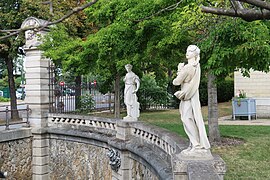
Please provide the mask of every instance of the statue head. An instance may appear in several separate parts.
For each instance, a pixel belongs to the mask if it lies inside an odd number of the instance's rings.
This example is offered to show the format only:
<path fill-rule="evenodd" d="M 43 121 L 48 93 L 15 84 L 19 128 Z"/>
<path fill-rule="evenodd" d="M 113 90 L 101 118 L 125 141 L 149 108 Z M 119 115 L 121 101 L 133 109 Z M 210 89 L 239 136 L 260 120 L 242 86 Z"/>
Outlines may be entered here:
<path fill-rule="evenodd" d="M 189 59 L 195 58 L 195 61 L 199 61 L 200 59 L 200 49 L 195 45 L 189 45 L 186 52 L 186 58 Z"/>
<path fill-rule="evenodd" d="M 125 68 L 127 71 L 128 72 L 130 72 L 132 69 L 132 65 L 131 64 L 127 64 L 126 63 Z"/>

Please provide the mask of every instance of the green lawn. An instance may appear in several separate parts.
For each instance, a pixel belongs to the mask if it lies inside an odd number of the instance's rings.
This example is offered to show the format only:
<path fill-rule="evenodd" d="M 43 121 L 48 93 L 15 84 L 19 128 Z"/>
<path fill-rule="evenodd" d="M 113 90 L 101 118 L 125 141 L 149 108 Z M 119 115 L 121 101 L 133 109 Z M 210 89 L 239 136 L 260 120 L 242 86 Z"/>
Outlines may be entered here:
<path fill-rule="evenodd" d="M 237 180 L 241 179 L 246 180 L 263 180 L 270 179 L 270 133 L 270 126 L 220 126 L 220 129 L 222 136 L 238 137 L 244 139 L 245 143 L 243 145 L 235 146 L 219 147 L 215 147 L 211 150 L 215 153 L 220 155 L 226 163 L 228 170 L 226 174 L 225 179 L 232 180 Z"/>

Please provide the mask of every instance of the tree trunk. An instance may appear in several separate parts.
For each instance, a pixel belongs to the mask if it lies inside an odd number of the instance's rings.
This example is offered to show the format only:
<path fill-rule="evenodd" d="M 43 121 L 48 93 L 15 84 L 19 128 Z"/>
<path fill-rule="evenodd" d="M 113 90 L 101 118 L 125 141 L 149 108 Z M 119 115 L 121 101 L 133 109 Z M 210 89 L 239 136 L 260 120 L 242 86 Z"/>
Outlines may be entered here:
<path fill-rule="evenodd" d="M 120 118 L 120 75 L 118 72 L 115 79 L 115 88 L 114 103 L 114 114 L 115 118 Z"/>
<path fill-rule="evenodd" d="M 210 142 L 215 142 L 220 141 L 220 135 L 218 123 L 218 110 L 217 93 L 217 89 L 215 81 L 216 78 L 214 74 L 209 73 L 208 76 L 208 120 L 209 134 L 209 138 Z"/>
<path fill-rule="evenodd" d="M 11 59 L 7 58 L 5 58 L 5 62 L 7 66 L 8 74 L 8 81 L 10 93 L 10 98 L 11 114 L 11 119 L 19 119 L 19 114 L 17 108 L 17 107 L 16 90 L 14 78 L 13 71 L 13 61 Z"/>
<path fill-rule="evenodd" d="M 76 76 L 75 79 L 75 85 L 76 83 L 75 92 L 75 108 L 76 110 L 81 108 L 80 97 L 81 99 L 81 90 L 82 88 L 81 81 L 82 83 L 81 76 Z"/>

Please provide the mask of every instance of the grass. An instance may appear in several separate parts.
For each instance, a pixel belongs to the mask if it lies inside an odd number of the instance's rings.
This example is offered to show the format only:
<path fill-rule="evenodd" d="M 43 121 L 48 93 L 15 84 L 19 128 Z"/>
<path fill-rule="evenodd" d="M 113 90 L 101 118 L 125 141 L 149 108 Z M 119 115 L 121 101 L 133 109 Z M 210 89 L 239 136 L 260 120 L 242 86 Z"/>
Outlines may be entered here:
<path fill-rule="evenodd" d="M 242 179 L 244 180 L 248 179 L 253 180 L 259 180 L 270 179 L 270 158 L 269 154 L 270 144 L 270 126 L 220 126 L 220 131 L 223 136 L 228 136 L 241 138 L 245 140 L 245 144 L 238 146 L 216 147 L 211 150 L 215 153 L 220 155 L 226 163 L 228 169 L 224 179 L 234 180 L 238 180 Z"/>

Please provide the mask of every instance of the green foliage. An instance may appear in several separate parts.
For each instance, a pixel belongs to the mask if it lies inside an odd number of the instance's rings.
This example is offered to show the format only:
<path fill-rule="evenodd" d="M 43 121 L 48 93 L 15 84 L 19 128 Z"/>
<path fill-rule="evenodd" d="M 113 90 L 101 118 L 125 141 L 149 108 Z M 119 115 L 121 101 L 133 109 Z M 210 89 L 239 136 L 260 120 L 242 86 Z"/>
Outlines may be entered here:
<path fill-rule="evenodd" d="M 73 68 L 82 73 L 87 73 L 86 70 L 104 77 L 105 84 L 104 88 L 110 89 L 116 75 L 123 76 L 125 72 L 124 65 L 128 63 L 133 64 L 135 73 L 141 77 L 143 73 L 154 72 L 158 84 L 162 83 L 167 80 L 167 72 L 171 69 L 177 66 L 178 62 L 183 60 L 186 46 L 190 43 L 190 38 L 186 34 L 173 29 L 173 22 L 178 21 L 179 16 L 176 15 L 185 4 L 180 3 L 179 7 L 171 10 L 166 10 L 154 16 L 154 14 L 176 2 L 172 0 L 160 1 L 152 0 L 148 1 L 138 0 L 134 1 L 128 0 L 99 0 L 96 4 L 85 11 L 88 18 L 93 24 L 90 28 L 92 33 L 87 37 L 85 41 L 79 41 L 72 39 L 60 38 L 52 36 L 54 38 L 48 38 L 48 44 L 56 40 L 59 44 L 59 48 L 50 46 L 45 47 L 46 55 L 54 59 L 60 59 L 64 68 L 69 69 Z M 55 36 L 62 35 L 63 31 L 59 33 L 55 32 Z M 47 51 L 52 51 L 48 54 Z"/>
<path fill-rule="evenodd" d="M 209 54 L 203 56 L 208 56 L 208 61 L 206 67 L 207 69 L 211 69 L 214 74 L 218 76 L 230 73 L 237 69 L 241 69 L 244 75 L 248 75 L 250 69 L 268 72 L 270 63 L 269 58 L 270 60 L 269 31 L 269 27 L 262 21 L 246 22 L 242 20 L 238 19 L 227 19 L 218 25 L 219 26 L 209 33 L 209 36 L 205 40 L 201 42 L 202 51 Z"/>
<path fill-rule="evenodd" d="M 6 68 L 3 72 L 2 77 L 2 79 L 0 79 L 0 90 L 1 90 L 6 87 L 8 87 L 8 80 L 7 71 Z"/>
<path fill-rule="evenodd" d="M 145 110 L 150 107 L 153 106 L 157 105 L 158 106 L 162 105 L 166 106 L 168 104 L 170 96 L 169 96 L 167 92 L 166 87 L 163 86 L 163 87 L 158 86 L 155 79 L 153 75 L 152 75 L 147 74 L 142 77 L 141 82 L 140 88 L 138 93 L 138 97 L 140 104 L 142 110 Z"/>
<path fill-rule="evenodd" d="M 0 97 L 0 102 L 9 102 L 11 100 L 9 98 L 5 98 L 1 96 Z"/>
<path fill-rule="evenodd" d="M 234 81 L 232 80 L 224 80 L 217 83 L 217 99 L 219 103 L 224 102 L 230 101 L 234 95 Z"/>
<path fill-rule="evenodd" d="M 199 92 L 200 102 L 202 106 L 204 106 L 208 104 L 208 91 L 207 80 L 206 78 L 202 78 L 200 84 L 199 88 Z"/>
<path fill-rule="evenodd" d="M 51 58 L 55 63 L 57 67 L 63 68 L 64 72 L 69 72 L 74 73 L 74 75 L 82 74 L 86 74 L 88 65 L 77 56 L 81 51 L 82 47 L 80 43 L 83 41 L 79 38 L 73 37 L 68 34 L 68 30 L 65 26 L 61 25 L 59 25 L 51 30 L 51 32 L 45 37 L 44 42 L 40 47 L 41 49 L 45 51 L 44 55 Z"/>
<path fill-rule="evenodd" d="M 95 102 L 92 95 L 91 94 L 87 94 L 80 97 L 81 98 L 80 101 L 80 112 L 88 113 L 89 112 L 93 111 L 95 107 Z"/>
<path fill-rule="evenodd" d="M 93 74 L 102 76 L 103 87 L 103 92 L 111 89 L 116 76 L 123 76 L 125 72 L 124 65 L 128 63 L 133 64 L 135 73 L 142 77 L 142 74 L 154 73 L 157 85 L 167 81 L 171 81 L 171 74 L 175 74 L 176 67 L 179 62 L 183 62 L 186 48 L 190 44 L 197 44 L 201 50 L 201 65 L 203 74 L 212 73 L 219 78 L 223 78 L 238 69 L 247 75 L 250 69 L 268 71 L 269 69 L 269 54 L 270 50 L 269 41 L 269 22 L 259 21 L 248 23 L 242 20 L 215 16 L 202 13 L 198 5 L 209 3 L 209 1 L 202 0 L 198 1 L 183 1 L 175 8 L 171 10 L 164 9 L 170 5 L 175 4 L 175 1 L 169 0 L 161 1 L 151 0 L 147 1 L 141 0 L 99 0 L 95 5 L 87 9 L 85 13 L 89 21 L 90 34 L 82 40 L 78 38 L 70 37 L 68 31 L 67 27 L 60 27 L 47 39 L 48 45 L 45 49 L 45 54 L 55 60 L 59 61 L 64 69 L 80 74 L 88 74 L 90 70 Z M 219 101 L 225 101 L 230 95 L 231 90 L 227 89 L 223 94 Z M 212 1 L 213 4 L 227 6 L 226 2 L 220 0 Z M 201 92 L 202 99 L 206 102 L 206 93 Z M 162 10 L 162 13 L 156 13 Z M 172 73 L 168 73 L 173 69 Z"/>
<path fill-rule="evenodd" d="M 234 95 L 234 81 L 232 80 L 219 80 L 221 81 L 217 82 L 217 99 L 219 103 L 224 102 L 230 101 Z M 202 106 L 204 106 L 208 104 L 208 100 L 207 83 L 207 79 L 205 78 L 203 78 L 200 83 L 199 89 L 200 97 L 200 101 Z"/>

